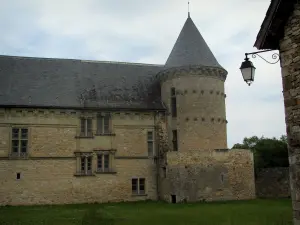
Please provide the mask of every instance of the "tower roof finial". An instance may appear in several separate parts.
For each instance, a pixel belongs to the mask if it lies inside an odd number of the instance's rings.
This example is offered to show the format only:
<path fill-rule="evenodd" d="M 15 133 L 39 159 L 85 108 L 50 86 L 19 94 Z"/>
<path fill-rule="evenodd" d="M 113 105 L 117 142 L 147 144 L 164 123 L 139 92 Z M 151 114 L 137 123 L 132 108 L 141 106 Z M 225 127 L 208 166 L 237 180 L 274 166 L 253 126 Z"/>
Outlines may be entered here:
<path fill-rule="evenodd" d="M 189 4 L 190 2 L 188 0 L 188 18 L 190 18 L 190 11 Z"/>

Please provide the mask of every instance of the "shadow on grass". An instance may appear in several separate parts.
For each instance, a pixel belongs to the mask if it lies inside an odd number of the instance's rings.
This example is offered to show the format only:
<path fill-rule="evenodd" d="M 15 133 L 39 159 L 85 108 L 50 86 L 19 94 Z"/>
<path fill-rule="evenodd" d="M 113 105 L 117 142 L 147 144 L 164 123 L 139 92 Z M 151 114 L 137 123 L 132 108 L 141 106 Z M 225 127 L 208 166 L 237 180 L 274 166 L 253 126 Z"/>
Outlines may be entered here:
<path fill-rule="evenodd" d="M 82 221 L 81 225 L 114 225 L 114 219 L 112 218 L 110 218 L 104 215 L 104 213 L 98 209 L 98 211 L 96 208 L 92 208 L 88 210 L 87 210 L 84 215 L 82 219 Z"/>

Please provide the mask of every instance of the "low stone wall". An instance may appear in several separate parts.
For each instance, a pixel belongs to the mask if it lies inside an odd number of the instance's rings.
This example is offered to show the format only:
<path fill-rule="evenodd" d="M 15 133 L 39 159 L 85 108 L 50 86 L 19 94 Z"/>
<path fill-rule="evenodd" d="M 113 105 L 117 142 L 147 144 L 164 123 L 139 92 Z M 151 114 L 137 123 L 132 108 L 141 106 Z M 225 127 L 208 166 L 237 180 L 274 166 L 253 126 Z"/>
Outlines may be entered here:
<path fill-rule="evenodd" d="M 264 168 L 257 172 L 256 177 L 255 184 L 256 182 L 256 196 L 259 198 L 286 198 L 290 197 L 290 193 L 289 172 L 289 168 L 287 167 L 278 167 L 274 168 Z"/>
<path fill-rule="evenodd" d="M 226 200 L 232 200 L 251 199 L 255 198 L 254 168 L 253 167 L 253 154 L 248 150 L 238 150 L 234 149 L 226 152 L 208 151 L 170 152 L 167 153 L 167 165 L 165 175 L 161 177 L 160 186 L 160 197 L 164 200 L 170 202 L 182 202 Z"/>

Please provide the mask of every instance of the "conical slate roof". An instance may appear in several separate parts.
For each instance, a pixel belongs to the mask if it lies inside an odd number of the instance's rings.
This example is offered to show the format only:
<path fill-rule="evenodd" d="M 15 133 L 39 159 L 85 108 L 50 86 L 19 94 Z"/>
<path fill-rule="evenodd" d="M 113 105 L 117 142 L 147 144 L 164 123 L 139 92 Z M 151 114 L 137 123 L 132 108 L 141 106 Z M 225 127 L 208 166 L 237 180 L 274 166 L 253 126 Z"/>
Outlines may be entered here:
<path fill-rule="evenodd" d="M 192 65 L 197 65 L 217 67 L 224 69 L 220 65 L 216 59 L 208 46 L 197 28 L 189 15 L 184 25 L 174 46 L 166 62 L 165 67 L 176 67 Z"/>

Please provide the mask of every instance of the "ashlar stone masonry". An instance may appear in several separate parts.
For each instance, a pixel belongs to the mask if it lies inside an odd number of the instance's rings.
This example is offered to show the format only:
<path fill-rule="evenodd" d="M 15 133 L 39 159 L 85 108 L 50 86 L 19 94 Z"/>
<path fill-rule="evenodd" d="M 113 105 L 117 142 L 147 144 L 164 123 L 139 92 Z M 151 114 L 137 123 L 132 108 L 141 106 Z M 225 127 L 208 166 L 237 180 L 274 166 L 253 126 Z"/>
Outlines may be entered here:
<path fill-rule="evenodd" d="M 226 96 L 224 84 L 228 72 L 217 61 L 199 32 L 192 19 L 188 17 L 169 57 L 166 63 L 162 65 L 58 59 L 0 56 L 0 205 L 62 204 L 96 202 L 155 200 L 161 199 L 169 202 L 226 200 L 233 199 L 250 199 L 255 197 L 252 153 L 247 150 L 228 150 L 227 145 L 225 100 Z"/>

